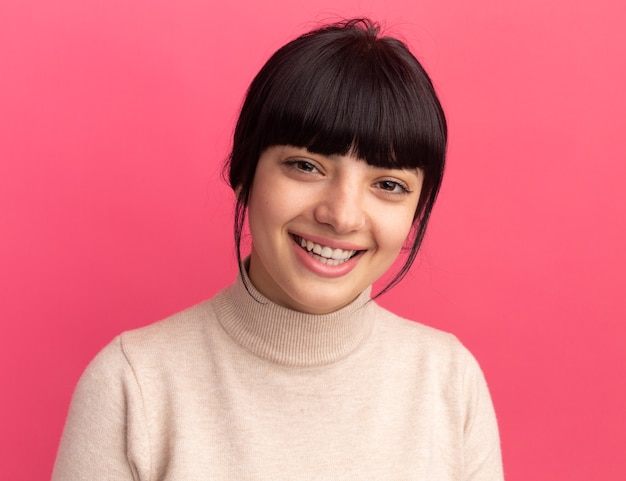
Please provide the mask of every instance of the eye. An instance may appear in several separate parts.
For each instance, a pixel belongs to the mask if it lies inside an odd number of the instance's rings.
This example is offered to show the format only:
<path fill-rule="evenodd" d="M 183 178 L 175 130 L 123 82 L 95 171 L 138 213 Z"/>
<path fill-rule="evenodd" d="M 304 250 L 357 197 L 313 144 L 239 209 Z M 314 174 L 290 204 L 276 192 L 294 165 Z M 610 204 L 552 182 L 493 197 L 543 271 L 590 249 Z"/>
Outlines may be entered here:
<path fill-rule="evenodd" d="M 319 171 L 316 165 L 309 161 L 302 159 L 290 159 L 285 162 L 285 165 L 303 173 L 318 173 Z"/>
<path fill-rule="evenodd" d="M 381 180 L 374 184 L 376 186 L 380 189 L 387 193 L 394 194 L 407 194 L 411 192 L 405 184 L 394 180 Z"/>

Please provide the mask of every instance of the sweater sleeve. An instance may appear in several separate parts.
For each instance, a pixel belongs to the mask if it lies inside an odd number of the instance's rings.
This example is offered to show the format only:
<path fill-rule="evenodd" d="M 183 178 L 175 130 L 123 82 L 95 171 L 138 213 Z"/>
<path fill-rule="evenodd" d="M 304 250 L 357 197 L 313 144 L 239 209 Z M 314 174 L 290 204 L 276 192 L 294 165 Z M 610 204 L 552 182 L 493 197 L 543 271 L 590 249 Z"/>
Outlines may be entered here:
<path fill-rule="evenodd" d="M 140 389 L 131 366 L 125 358 L 119 336 L 100 352 L 88 366 L 78 383 L 72 401 L 52 474 L 52 481 L 105 481 L 136 481 L 149 479 L 149 448 L 144 407 Z"/>
<path fill-rule="evenodd" d="M 497 422 L 492 402 L 484 376 L 473 356 L 465 372 L 463 387 L 467 403 L 466 420 L 464 431 L 464 449 L 465 481 L 500 481 L 504 479 L 502 464 L 500 442 Z"/>

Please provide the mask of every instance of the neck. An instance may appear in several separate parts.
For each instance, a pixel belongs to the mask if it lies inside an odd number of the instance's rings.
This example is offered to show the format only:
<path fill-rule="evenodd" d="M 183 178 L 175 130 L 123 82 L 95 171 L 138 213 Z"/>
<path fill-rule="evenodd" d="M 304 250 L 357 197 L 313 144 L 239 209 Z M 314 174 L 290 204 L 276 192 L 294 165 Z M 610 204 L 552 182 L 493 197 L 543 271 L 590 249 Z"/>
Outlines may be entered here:
<path fill-rule="evenodd" d="M 216 299 L 216 307 L 220 323 L 233 339 L 248 350 L 260 357 L 279 364 L 296 367 L 321 365 L 335 362 L 347 356 L 359 347 L 367 338 L 371 332 L 374 318 L 369 289 L 360 294 L 352 303 L 332 313 L 317 315 L 293 310 L 279 305 L 266 298 L 255 288 L 247 277 L 244 270 L 243 277 L 240 276 L 235 284 L 218 295 Z"/>

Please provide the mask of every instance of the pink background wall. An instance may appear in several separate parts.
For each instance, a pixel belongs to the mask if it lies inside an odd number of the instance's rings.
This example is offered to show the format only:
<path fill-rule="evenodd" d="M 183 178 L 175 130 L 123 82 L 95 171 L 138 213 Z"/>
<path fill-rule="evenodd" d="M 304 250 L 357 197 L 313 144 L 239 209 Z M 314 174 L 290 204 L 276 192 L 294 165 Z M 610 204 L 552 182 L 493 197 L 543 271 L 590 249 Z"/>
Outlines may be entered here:
<path fill-rule="evenodd" d="M 73 387 L 86 363 L 119 331 L 147 324 L 214 294 L 235 276 L 230 227 L 232 195 L 218 178 L 240 102 L 252 75 L 279 45 L 323 19 L 364 14 L 382 20 L 404 36 L 430 72 L 449 116 L 451 135 L 447 176 L 421 256 L 409 277 L 381 301 L 401 314 L 456 333 L 480 360 L 489 381 L 500 422 L 507 480 L 626 480 L 626 368 L 625 221 L 626 3 L 621 0 L 548 1 L 384 0 L 272 1 L 272 8 L 253 0 L 220 3 L 191 0 L 60 0 L 16 0 L 0 3 L 0 447 L 1 478 L 14 481 L 48 479 Z"/>

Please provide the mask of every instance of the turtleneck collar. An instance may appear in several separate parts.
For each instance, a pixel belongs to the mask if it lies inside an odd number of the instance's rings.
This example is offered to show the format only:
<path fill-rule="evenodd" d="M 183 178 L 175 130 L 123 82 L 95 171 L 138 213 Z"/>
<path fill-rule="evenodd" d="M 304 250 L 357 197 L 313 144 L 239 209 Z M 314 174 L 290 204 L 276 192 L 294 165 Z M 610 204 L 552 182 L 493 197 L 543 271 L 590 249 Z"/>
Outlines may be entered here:
<path fill-rule="evenodd" d="M 247 277 L 244 268 L 245 286 L 241 275 L 233 285 L 219 293 L 215 299 L 215 306 L 219 322 L 231 337 L 238 343 L 256 355 L 279 364 L 295 367 L 316 366 L 332 363 L 345 357 L 358 348 L 367 338 L 372 330 L 374 319 L 375 303 L 370 301 L 371 288 L 366 289 L 352 303 L 337 311 L 322 315 L 310 314 L 289 309 L 276 304 L 257 291 Z"/>

